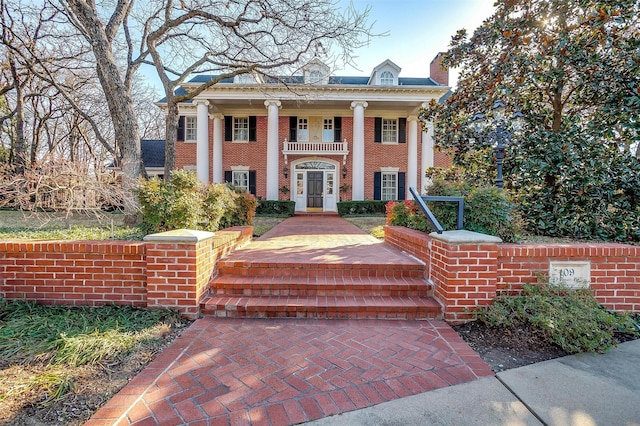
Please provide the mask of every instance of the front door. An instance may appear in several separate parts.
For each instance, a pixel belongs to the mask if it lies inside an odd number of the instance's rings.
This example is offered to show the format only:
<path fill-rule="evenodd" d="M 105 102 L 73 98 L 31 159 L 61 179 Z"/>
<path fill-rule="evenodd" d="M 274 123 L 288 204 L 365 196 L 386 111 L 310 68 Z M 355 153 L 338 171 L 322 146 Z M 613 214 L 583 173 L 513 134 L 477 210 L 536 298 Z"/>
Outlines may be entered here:
<path fill-rule="evenodd" d="M 323 177 L 324 173 L 321 171 L 307 171 L 307 209 L 323 208 Z"/>

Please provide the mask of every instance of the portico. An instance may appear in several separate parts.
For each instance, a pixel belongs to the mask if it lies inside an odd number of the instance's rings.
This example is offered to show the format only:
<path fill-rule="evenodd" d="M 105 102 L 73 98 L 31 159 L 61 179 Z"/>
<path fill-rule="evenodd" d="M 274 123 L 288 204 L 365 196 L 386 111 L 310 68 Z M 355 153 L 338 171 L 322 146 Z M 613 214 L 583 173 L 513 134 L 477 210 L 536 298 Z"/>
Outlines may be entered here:
<path fill-rule="evenodd" d="M 296 211 L 316 210 L 335 211 L 338 200 L 404 199 L 409 186 L 423 187 L 427 182 L 424 174 L 427 168 L 436 165 L 438 158 L 434 151 L 432 126 L 423 131 L 417 115 L 424 104 L 445 94 L 449 88 L 428 78 L 403 78 L 396 75 L 394 80 L 380 80 L 381 74 L 400 71 L 387 60 L 374 70 L 371 77 L 341 77 L 329 76 L 309 81 L 306 76 L 291 77 L 287 85 L 262 81 L 257 77 L 222 81 L 208 89 L 191 102 L 180 105 L 182 131 L 179 126 L 176 166 L 193 168 L 202 182 L 231 183 L 267 200 L 289 199 L 296 202 Z M 202 76 L 184 86 L 199 84 L 208 76 Z"/>

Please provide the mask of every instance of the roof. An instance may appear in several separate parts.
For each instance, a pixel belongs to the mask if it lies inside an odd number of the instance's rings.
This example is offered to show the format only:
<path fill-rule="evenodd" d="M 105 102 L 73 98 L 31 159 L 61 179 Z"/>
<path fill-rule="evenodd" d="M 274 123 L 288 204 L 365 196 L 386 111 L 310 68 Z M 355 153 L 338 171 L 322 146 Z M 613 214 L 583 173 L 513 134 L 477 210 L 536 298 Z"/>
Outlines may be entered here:
<path fill-rule="evenodd" d="M 145 168 L 152 168 L 156 167 L 163 168 L 165 161 L 165 140 L 160 140 L 143 139 L 141 142 L 141 148 L 142 160 Z"/>
<path fill-rule="evenodd" d="M 368 85 L 369 77 L 355 76 L 331 76 L 329 79 L 329 85 Z M 398 80 L 399 85 L 424 86 L 440 86 L 435 81 L 430 78 L 414 78 L 400 77 Z M 277 83 L 281 81 L 288 84 L 300 84 L 304 83 L 304 77 L 297 75 L 298 76 L 281 77 L 271 79 L 266 82 L 271 83 Z M 198 75 L 187 82 L 199 84 L 205 83 L 219 76 L 215 75 Z M 220 81 L 218 84 L 228 83 L 232 84 L 234 83 L 232 78 L 227 78 Z"/>

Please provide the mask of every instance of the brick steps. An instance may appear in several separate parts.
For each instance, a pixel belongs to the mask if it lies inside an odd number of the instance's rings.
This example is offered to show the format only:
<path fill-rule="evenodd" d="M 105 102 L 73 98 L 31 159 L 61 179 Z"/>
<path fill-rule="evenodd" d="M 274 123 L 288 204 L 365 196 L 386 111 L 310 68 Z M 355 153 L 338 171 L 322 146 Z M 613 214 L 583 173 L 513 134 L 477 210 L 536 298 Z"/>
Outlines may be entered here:
<path fill-rule="evenodd" d="M 334 319 L 342 318 L 361 319 L 398 319 L 415 320 L 439 318 L 441 314 L 441 307 L 433 298 L 423 297 L 357 296 L 239 296 L 210 296 L 201 306 L 201 314 L 206 315 L 239 318 L 247 317 L 260 318 L 311 318 Z"/>
<path fill-rule="evenodd" d="M 297 277 L 303 279 L 328 279 L 332 278 L 341 280 L 346 277 L 365 278 L 423 278 L 425 274 L 424 264 L 413 261 L 405 263 L 396 263 L 392 264 L 382 263 L 301 262 L 297 263 L 282 263 L 272 262 L 221 260 L 218 264 L 218 275 L 222 276 L 227 275 L 246 277 L 257 277 L 266 278 L 270 277 L 279 278 Z"/>
<path fill-rule="evenodd" d="M 399 297 L 403 296 L 412 297 L 426 297 L 431 295 L 431 288 L 424 279 L 408 277 L 361 277 L 347 276 L 338 279 L 334 277 L 317 277 L 269 276 L 248 276 L 220 275 L 211 281 L 211 294 L 217 296 L 297 296 L 301 297 L 322 296 L 378 296 Z"/>
<path fill-rule="evenodd" d="M 218 274 L 210 283 L 210 296 L 203 301 L 200 308 L 201 314 L 221 317 L 244 318 L 300 318 L 402 319 L 413 320 L 441 318 L 441 306 L 432 296 L 432 287 L 424 277 L 425 265 L 409 257 L 394 262 L 368 263 L 343 261 L 337 262 L 284 261 L 278 262 L 265 262 L 258 259 L 235 259 L 231 256 L 218 262 Z"/>

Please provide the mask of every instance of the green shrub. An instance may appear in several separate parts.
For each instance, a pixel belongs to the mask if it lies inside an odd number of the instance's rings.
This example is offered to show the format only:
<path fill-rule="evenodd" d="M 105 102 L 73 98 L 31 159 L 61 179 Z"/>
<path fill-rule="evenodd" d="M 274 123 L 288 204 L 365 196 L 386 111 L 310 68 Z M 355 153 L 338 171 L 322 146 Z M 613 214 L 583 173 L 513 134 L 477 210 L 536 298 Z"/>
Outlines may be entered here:
<path fill-rule="evenodd" d="M 153 233 L 182 228 L 206 230 L 211 231 L 234 226 L 251 224 L 257 207 L 257 201 L 253 195 L 243 191 L 237 191 L 224 184 L 205 185 L 198 181 L 196 173 L 183 170 L 177 170 L 172 173 L 172 180 L 168 182 L 155 178 L 141 181 L 136 191 L 140 203 L 142 218 L 141 228 L 147 233 Z"/>
<path fill-rule="evenodd" d="M 337 203 L 338 214 L 341 216 L 356 215 L 366 215 L 385 214 L 385 206 L 387 202 L 378 200 L 365 200 L 363 201 L 342 201 Z"/>
<path fill-rule="evenodd" d="M 261 216 L 281 216 L 290 217 L 295 215 L 295 201 L 269 200 L 259 200 L 258 205 L 256 211 L 256 215 Z"/>
<path fill-rule="evenodd" d="M 523 326 L 531 326 L 543 333 L 548 339 L 568 353 L 593 352 L 603 352 L 619 343 L 614 333 L 626 333 L 640 335 L 638 324 L 628 315 L 619 315 L 608 311 L 603 308 L 588 289 L 568 289 L 560 286 L 540 283 L 538 284 L 525 284 L 521 295 L 504 295 L 497 297 L 492 305 L 477 312 L 477 319 L 493 327 L 517 328 Z"/>
<path fill-rule="evenodd" d="M 509 200 L 507 191 L 490 186 L 474 188 L 464 183 L 436 180 L 429 189 L 428 195 L 449 196 L 461 196 L 465 199 L 464 212 L 464 229 L 500 237 L 505 242 L 517 241 L 520 237 L 521 231 L 521 220 L 516 206 Z M 406 227 L 424 232 L 430 232 L 434 230 L 427 218 L 414 201 L 406 201 L 401 203 L 391 202 L 387 207 L 387 224 Z M 428 202 L 427 205 L 435 217 L 445 230 L 451 230 L 456 229 L 457 209 L 456 203 L 450 202 Z"/>

